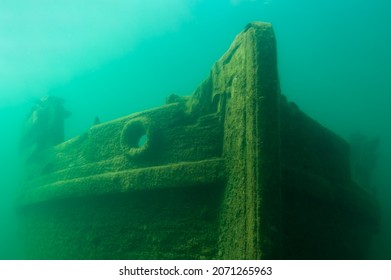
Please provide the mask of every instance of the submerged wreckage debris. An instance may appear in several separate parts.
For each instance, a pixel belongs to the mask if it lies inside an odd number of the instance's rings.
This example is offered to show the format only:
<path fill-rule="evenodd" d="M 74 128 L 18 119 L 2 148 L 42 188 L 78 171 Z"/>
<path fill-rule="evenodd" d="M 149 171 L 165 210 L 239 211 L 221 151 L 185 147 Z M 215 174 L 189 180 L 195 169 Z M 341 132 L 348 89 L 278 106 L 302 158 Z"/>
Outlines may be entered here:
<path fill-rule="evenodd" d="M 22 161 L 29 161 L 35 154 L 60 143 L 64 142 L 64 119 L 70 116 L 70 112 L 65 109 L 63 105 L 64 104 L 64 100 L 60 98 L 51 96 L 45 96 L 36 102 L 26 119 L 23 125 L 21 140 L 19 144 L 19 151 Z"/>
<path fill-rule="evenodd" d="M 377 228 L 378 218 L 377 205 L 372 195 L 350 179 L 349 145 L 335 134 L 307 116 L 280 94 L 277 70 L 275 37 L 270 23 L 250 23 L 237 37 L 229 49 L 213 67 L 210 75 L 188 99 L 172 95 L 163 106 L 92 126 L 85 134 L 40 152 L 40 156 L 25 164 L 23 190 L 18 202 L 18 207 L 26 258 L 37 259 L 362 259 L 367 258 L 369 242 Z"/>

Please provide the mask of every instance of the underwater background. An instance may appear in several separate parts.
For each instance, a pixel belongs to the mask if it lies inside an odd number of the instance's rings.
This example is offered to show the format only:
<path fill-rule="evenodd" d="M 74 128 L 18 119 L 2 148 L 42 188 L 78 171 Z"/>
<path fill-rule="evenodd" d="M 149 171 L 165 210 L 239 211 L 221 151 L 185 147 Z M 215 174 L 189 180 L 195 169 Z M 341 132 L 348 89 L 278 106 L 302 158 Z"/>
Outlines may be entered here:
<path fill-rule="evenodd" d="M 381 208 L 382 228 L 373 241 L 371 259 L 391 259 L 391 52 L 391 37 L 389 16 L 391 12 L 391 0 L 360 1 L 260 0 L 177 0 L 99 1 L 0 0 L 0 229 L 0 259 L 20 259 L 14 209 L 14 201 L 19 182 L 19 162 L 17 149 L 23 121 L 36 100 L 46 95 L 60 96 L 66 100 L 65 106 L 72 114 L 66 121 L 66 139 L 84 133 L 92 124 L 96 115 L 103 122 L 135 112 L 162 105 L 169 94 L 189 95 L 207 76 L 214 62 L 226 51 L 236 35 L 251 21 L 267 21 L 273 24 L 277 39 L 279 75 L 282 93 L 295 103 L 307 114 L 348 141 L 351 133 L 360 132 L 371 137 L 379 137 L 378 158 L 373 178 Z"/>

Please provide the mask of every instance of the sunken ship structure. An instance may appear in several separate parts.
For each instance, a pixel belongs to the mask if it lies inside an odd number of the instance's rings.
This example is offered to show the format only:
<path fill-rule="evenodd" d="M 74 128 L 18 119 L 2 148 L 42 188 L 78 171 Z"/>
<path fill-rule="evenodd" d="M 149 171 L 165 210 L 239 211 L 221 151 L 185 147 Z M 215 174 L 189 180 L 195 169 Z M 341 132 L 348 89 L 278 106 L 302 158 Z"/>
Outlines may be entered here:
<path fill-rule="evenodd" d="M 17 204 L 24 258 L 29 259 L 363 259 L 368 258 L 370 240 L 378 228 L 378 214 L 376 201 L 371 193 L 353 181 L 350 174 L 349 146 L 343 139 L 308 116 L 280 93 L 277 65 L 275 36 L 270 23 L 253 22 L 249 24 L 236 38 L 228 50 L 215 64 L 206 80 L 188 97 L 169 96 L 165 105 L 92 126 L 85 134 L 35 152 L 34 158 L 24 163 L 22 188 Z"/>

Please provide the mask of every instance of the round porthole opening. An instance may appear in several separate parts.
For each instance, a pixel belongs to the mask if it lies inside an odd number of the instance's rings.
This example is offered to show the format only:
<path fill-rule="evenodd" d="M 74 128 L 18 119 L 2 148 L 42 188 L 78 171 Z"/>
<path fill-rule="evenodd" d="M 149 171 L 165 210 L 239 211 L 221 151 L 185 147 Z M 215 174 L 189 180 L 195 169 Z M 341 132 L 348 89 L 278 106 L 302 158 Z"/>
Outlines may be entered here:
<path fill-rule="evenodd" d="M 128 155 L 133 156 L 140 155 L 145 152 L 149 145 L 149 131 L 146 124 L 147 124 L 146 120 L 142 119 L 136 119 L 132 120 L 126 124 L 122 132 L 121 139 L 121 144 L 124 150 Z"/>

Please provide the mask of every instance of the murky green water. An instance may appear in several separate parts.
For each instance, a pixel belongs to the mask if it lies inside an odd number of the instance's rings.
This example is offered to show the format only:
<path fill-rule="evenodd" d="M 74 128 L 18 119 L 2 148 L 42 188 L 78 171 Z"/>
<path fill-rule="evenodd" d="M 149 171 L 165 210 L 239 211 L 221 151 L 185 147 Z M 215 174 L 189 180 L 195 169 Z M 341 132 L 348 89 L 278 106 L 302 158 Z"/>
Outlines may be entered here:
<path fill-rule="evenodd" d="M 391 258 L 391 206 L 391 176 L 389 170 L 391 163 L 391 84 L 389 80 L 391 72 L 391 38 L 389 16 L 391 9 L 391 2 L 385 0 L 365 1 L 253 0 L 173 0 L 117 1 L 101 0 L 93 3 L 76 1 L 17 0 L 0 2 L 0 144 L 0 259 L 18 258 L 18 241 L 13 203 L 19 180 L 17 146 L 22 122 L 36 99 L 48 94 L 59 96 L 66 100 L 66 106 L 73 114 L 66 122 L 66 139 L 86 131 L 98 115 L 102 122 L 134 112 L 161 105 L 170 93 L 189 95 L 208 74 L 212 65 L 226 50 L 236 35 L 248 22 L 256 20 L 272 22 L 277 36 L 279 68 L 282 92 L 305 112 L 346 139 L 355 131 L 371 136 L 380 136 L 378 160 L 373 179 L 382 208 L 383 227 L 373 246 L 373 258 Z"/>

